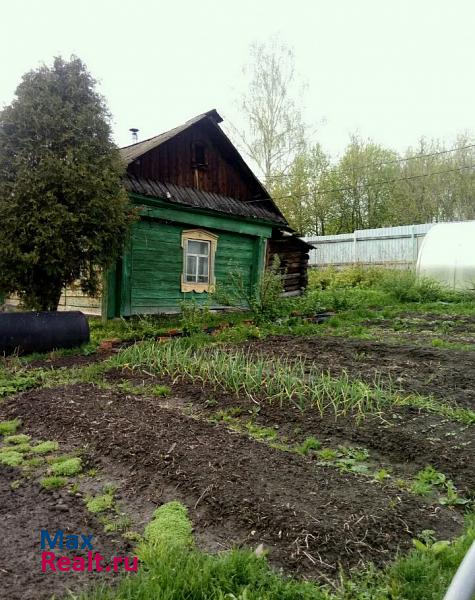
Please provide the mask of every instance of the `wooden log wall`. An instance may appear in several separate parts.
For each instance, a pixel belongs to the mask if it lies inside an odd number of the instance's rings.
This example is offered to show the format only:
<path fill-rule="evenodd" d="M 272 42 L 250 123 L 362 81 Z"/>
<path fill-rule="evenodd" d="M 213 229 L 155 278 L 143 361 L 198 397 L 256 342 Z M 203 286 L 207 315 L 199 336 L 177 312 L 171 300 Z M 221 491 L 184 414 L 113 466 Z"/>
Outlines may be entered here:
<path fill-rule="evenodd" d="M 307 270 L 309 258 L 309 250 L 306 244 L 295 237 L 286 236 L 284 237 L 272 238 L 268 240 L 266 263 L 267 268 L 271 266 L 275 255 L 279 256 L 282 271 L 284 274 L 284 289 L 285 293 L 300 293 L 304 291 L 308 283 L 308 279 Z"/>

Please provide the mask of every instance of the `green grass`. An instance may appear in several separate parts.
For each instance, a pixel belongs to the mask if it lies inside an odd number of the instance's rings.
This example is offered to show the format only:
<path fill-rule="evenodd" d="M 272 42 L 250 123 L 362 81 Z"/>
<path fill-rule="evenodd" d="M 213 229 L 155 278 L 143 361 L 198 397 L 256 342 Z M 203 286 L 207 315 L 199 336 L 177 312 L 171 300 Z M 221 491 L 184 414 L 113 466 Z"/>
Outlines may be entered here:
<path fill-rule="evenodd" d="M 27 453 L 31 451 L 31 446 L 27 443 L 21 443 L 15 445 L 5 446 L 0 448 L 0 453 L 7 453 L 13 451 L 21 453 Z"/>
<path fill-rule="evenodd" d="M 12 449 L 4 452 L 0 452 L 0 464 L 8 466 L 20 466 L 23 462 L 23 454 L 19 452 Z"/>
<path fill-rule="evenodd" d="M 184 548 L 193 546 L 192 525 L 188 517 L 188 510 L 179 502 L 173 501 L 163 505 L 155 510 L 152 521 L 146 527 L 144 531 L 144 542 L 146 546 L 150 546 L 154 548 L 161 546 L 166 547 L 178 546 Z"/>
<path fill-rule="evenodd" d="M 250 550 L 234 550 L 213 555 L 198 551 L 192 541 L 192 526 L 185 508 L 177 502 L 170 502 L 156 510 L 152 521 L 147 527 L 138 549 L 142 564 L 134 577 L 124 577 L 115 588 L 104 584 L 81 596 L 81 600 L 179 600 L 185 599 L 202 600 L 441 600 L 460 562 L 475 538 L 475 515 L 467 515 L 465 530 L 455 542 L 437 541 L 430 535 L 424 537 L 424 541 L 417 541 L 413 550 L 399 557 L 381 571 L 370 565 L 353 573 L 351 578 L 343 574 L 333 587 L 283 577 L 270 569 L 264 556 L 258 556 Z"/>
<path fill-rule="evenodd" d="M 467 425 L 475 424 L 475 411 L 441 402 L 432 397 L 428 396 L 410 395 L 411 396 L 403 397 L 399 396 L 395 398 L 395 404 L 402 406 L 412 406 L 418 408 L 449 418 L 450 420 L 460 422 Z"/>
<path fill-rule="evenodd" d="M 86 507 L 91 513 L 96 514 L 110 510 L 114 508 L 114 490 L 111 489 L 102 494 L 86 498 Z"/>
<path fill-rule="evenodd" d="M 41 384 L 41 373 L 26 373 L 21 370 L 14 369 L 10 370 L 0 366 L 0 397 L 11 395 L 37 386 Z"/>
<path fill-rule="evenodd" d="M 15 420 L 5 421 L 0 421 L 0 435 L 5 435 L 14 434 L 21 425 L 21 420 L 19 419 L 13 419 Z"/>
<path fill-rule="evenodd" d="M 17 434 L 15 435 L 10 435 L 5 437 L 3 441 L 7 444 L 14 445 L 22 445 L 29 442 L 31 438 L 32 437 L 26 434 Z"/>
<path fill-rule="evenodd" d="M 295 450 L 299 453 L 303 455 L 308 455 L 311 451 L 315 451 L 320 449 L 322 444 L 319 440 L 314 437 L 309 437 L 304 440 L 302 444 L 296 447 Z"/>
<path fill-rule="evenodd" d="M 151 391 L 154 396 L 163 397 L 167 396 L 170 394 L 171 390 L 168 386 L 162 385 L 158 385 L 151 388 Z"/>
<path fill-rule="evenodd" d="M 48 490 L 53 490 L 58 489 L 64 487 L 67 483 L 67 479 L 63 477 L 59 476 L 46 476 L 41 479 L 40 482 L 41 487 Z"/>
<path fill-rule="evenodd" d="M 47 440 L 47 441 L 40 442 L 31 448 L 32 453 L 41 455 L 46 454 L 57 451 L 59 449 L 59 445 L 57 441 L 51 441 Z"/>
<path fill-rule="evenodd" d="M 249 355 L 241 351 L 227 352 L 217 348 L 195 348 L 186 340 L 180 340 L 162 344 L 149 342 L 129 347 L 111 360 L 109 365 L 120 367 L 126 364 L 132 367 L 145 367 L 156 374 L 205 382 L 217 388 L 253 397 L 261 396 L 264 388 L 269 402 L 292 403 L 302 409 L 311 407 L 322 413 L 329 411 L 336 415 L 347 414 L 351 412 L 362 414 L 380 411 L 381 407 L 391 402 L 391 396 L 376 384 L 371 386 L 361 381 L 352 381 L 346 373 L 338 378 L 320 372 L 317 367 L 310 366 L 304 361 L 293 361 L 276 358 L 270 361 L 264 357 Z"/>
<path fill-rule="evenodd" d="M 78 457 L 72 457 L 74 458 L 59 459 L 51 464 L 50 469 L 51 474 L 59 476 L 71 477 L 80 473 L 82 469 L 82 460 Z"/>

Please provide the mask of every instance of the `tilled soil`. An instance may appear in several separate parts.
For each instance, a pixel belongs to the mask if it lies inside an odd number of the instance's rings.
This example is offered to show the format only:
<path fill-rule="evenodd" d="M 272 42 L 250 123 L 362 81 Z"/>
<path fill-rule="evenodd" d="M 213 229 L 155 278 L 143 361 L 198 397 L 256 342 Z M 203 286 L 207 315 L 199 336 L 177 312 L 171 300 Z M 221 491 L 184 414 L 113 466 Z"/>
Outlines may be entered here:
<path fill-rule="evenodd" d="M 66 492 L 52 492 L 43 490 L 36 482 L 22 480 L 20 487 L 12 490 L 11 483 L 22 478 L 20 473 L 11 468 L 2 466 L 0 477 L 0 517 L 2 525 L 2 533 L 0 537 L 0 598 L 7 600 L 50 600 L 53 595 L 66 596 L 69 591 L 79 591 L 94 583 L 98 584 L 104 577 L 111 578 L 112 574 L 80 572 L 42 572 L 41 565 L 40 530 L 45 529 L 53 536 L 58 529 L 63 529 L 65 535 L 93 535 L 92 542 L 93 548 L 108 560 L 113 556 L 126 556 L 124 543 L 103 534 L 101 525 L 95 521 L 84 507 L 81 501 Z M 83 550 L 53 550 L 60 556 L 72 557 L 87 555 Z"/>
<path fill-rule="evenodd" d="M 75 367 L 82 367 L 105 360 L 111 356 L 112 351 L 102 351 L 87 355 L 80 354 L 55 357 L 56 356 L 42 358 L 32 361 L 27 364 L 27 368 L 32 369 L 36 369 L 40 368 L 45 369 L 59 369 Z"/>
<path fill-rule="evenodd" d="M 434 396 L 475 410 L 475 353 L 445 349 L 429 348 L 405 344 L 396 344 L 338 337 L 318 336 L 301 337 L 280 335 L 250 342 L 240 346 L 249 352 L 290 359 L 304 359 L 322 371 L 338 376 L 345 372 L 352 378 L 389 385 L 393 390 Z"/>
<path fill-rule="evenodd" d="M 218 527 L 227 533 L 230 542 L 255 546 L 262 543 L 269 549 L 271 562 L 287 571 L 317 577 L 323 574 L 336 578 L 339 564 L 347 568 L 372 560 L 379 565 L 393 557 L 398 548 L 407 549 L 413 537 L 423 529 L 433 529 L 444 539 L 453 537 L 460 531 L 461 517 L 453 510 L 428 505 L 414 496 L 351 474 L 345 474 L 295 454 L 280 451 L 211 423 L 189 417 L 178 411 L 161 407 L 156 399 L 131 396 L 82 384 L 22 393 L 6 402 L 1 408 L 2 417 L 21 417 L 26 431 L 45 438 L 66 439 L 77 445 L 88 443 L 98 458 L 118 463 L 129 475 L 124 492 L 130 496 L 139 495 L 160 496 L 160 489 L 174 487 L 177 496 L 189 506 L 196 529 L 200 531 Z"/>
<path fill-rule="evenodd" d="M 147 373 L 114 370 L 107 373 L 106 377 L 109 382 L 129 381 L 135 385 L 164 384 L 172 388 L 172 396 L 163 400 L 169 405 L 183 407 L 188 403 L 190 409 L 209 418 L 219 411 L 240 408 L 243 421 L 252 419 L 257 425 L 276 428 L 280 437 L 285 437 L 290 444 L 302 443 L 309 436 L 315 437 L 327 446 L 334 448 L 341 444 L 368 448 L 384 468 L 395 465 L 402 471 L 401 475 L 411 475 L 430 464 L 449 476 L 460 489 L 471 494 L 475 491 L 475 470 L 473 466 L 473 454 L 475 446 L 475 427 L 453 422 L 440 416 L 409 407 L 391 407 L 377 415 L 368 415 L 363 419 L 352 415 L 335 417 L 331 414 L 321 415 L 310 409 L 303 412 L 289 402 L 282 406 L 278 403 L 270 403 L 265 397 L 252 399 L 216 390 L 210 387 L 188 381 L 173 381 L 168 378 L 153 378 Z"/>

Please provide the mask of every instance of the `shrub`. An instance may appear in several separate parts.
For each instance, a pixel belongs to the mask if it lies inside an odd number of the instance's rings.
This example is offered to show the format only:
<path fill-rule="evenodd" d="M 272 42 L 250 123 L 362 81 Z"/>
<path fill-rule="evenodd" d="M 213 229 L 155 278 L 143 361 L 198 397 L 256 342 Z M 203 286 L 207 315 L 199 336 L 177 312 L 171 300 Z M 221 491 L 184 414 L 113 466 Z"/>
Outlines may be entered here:
<path fill-rule="evenodd" d="M 247 282 L 247 276 L 238 270 L 230 269 L 228 282 L 216 289 L 215 295 L 218 302 L 225 305 L 250 308 L 256 323 L 271 322 L 285 315 L 288 309 L 282 296 L 284 291 L 284 273 L 281 268 L 279 256 L 275 255 L 271 266 L 264 271 L 257 285 L 250 287 Z"/>
<path fill-rule="evenodd" d="M 208 305 L 201 305 L 194 299 L 189 300 L 185 300 L 180 303 L 180 307 L 181 313 L 180 318 L 180 322 L 183 333 L 187 335 L 193 335 L 202 332 L 206 325 L 208 325 L 212 320 L 212 313 L 211 313 Z"/>

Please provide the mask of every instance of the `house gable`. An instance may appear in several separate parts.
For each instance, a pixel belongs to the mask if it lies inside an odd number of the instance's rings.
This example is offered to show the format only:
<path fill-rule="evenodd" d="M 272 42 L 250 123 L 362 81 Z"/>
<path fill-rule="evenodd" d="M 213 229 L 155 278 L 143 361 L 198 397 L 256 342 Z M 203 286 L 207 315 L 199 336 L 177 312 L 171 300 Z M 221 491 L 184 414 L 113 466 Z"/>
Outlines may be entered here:
<path fill-rule="evenodd" d="M 182 188 L 194 189 L 234 199 L 239 202 L 264 208 L 275 216 L 275 221 L 286 228 L 287 222 L 265 189 L 249 168 L 237 150 L 218 124 L 222 120 L 216 111 L 209 111 L 166 133 L 122 149 L 122 156 L 127 161 L 127 175 L 140 179 L 176 185 Z"/>

